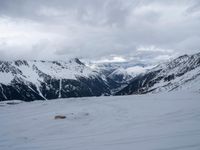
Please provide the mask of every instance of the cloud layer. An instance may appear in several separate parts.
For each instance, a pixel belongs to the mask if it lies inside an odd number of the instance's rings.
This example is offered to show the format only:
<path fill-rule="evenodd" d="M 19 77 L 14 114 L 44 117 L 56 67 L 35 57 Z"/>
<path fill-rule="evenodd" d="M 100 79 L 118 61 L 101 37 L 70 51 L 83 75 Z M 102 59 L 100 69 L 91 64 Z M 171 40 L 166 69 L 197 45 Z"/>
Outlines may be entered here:
<path fill-rule="evenodd" d="M 96 59 L 105 58 L 109 56 L 128 58 L 147 58 L 162 59 L 185 53 L 193 53 L 200 50 L 200 4 L 198 0 L 175 0 L 171 1 L 161 0 L 76 0 L 17 0 L 0 0 L 0 59 L 15 59 L 19 58 L 40 59 L 64 59 L 68 57 L 79 57 L 87 59 Z"/>

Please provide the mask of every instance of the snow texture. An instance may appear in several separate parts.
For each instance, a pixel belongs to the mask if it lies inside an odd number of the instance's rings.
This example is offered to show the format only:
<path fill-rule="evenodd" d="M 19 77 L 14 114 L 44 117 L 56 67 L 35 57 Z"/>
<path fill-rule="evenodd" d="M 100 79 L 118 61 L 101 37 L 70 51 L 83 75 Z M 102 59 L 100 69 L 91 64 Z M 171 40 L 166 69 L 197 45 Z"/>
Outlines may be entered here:
<path fill-rule="evenodd" d="M 154 94 L 126 96 L 110 97 L 73 98 L 67 99 L 62 99 L 50 101 L 36 101 L 27 103 L 27 102 L 16 101 L 8 102 L 5 101 L 0 103 L 0 148 L 3 150 L 31 150 L 35 149 L 40 150 L 134 150 L 200 150 L 200 95 L 197 93 L 186 93 L 172 92 L 170 93 Z M 67 117 L 64 119 L 53 119 L 57 115 L 63 115 Z"/>

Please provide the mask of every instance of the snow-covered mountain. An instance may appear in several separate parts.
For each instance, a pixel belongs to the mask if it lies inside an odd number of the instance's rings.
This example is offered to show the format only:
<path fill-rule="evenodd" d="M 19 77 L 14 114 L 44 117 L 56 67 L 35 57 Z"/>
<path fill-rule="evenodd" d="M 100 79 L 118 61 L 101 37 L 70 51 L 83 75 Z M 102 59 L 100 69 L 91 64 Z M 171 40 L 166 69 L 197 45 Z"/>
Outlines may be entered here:
<path fill-rule="evenodd" d="M 128 61 L 126 62 L 110 62 L 94 63 L 90 63 L 86 65 L 90 67 L 90 68 L 95 69 L 102 77 L 106 78 L 108 84 L 112 93 L 118 91 L 127 85 L 131 80 L 134 77 L 140 74 L 145 72 L 149 69 L 152 68 L 152 65 L 143 64 L 136 62 L 132 61 Z"/>
<path fill-rule="evenodd" d="M 185 90 L 200 91 L 200 53 L 196 53 L 198 54 L 190 55 L 184 55 L 165 63 L 163 63 L 146 72 L 135 77 L 130 83 L 128 83 L 130 84 L 120 91 L 115 94 L 117 95 L 138 94 L 142 94 L 150 92 L 156 93 L 157 92 L 165 91 L 166 92 L 181 89 Z"/>
<path fill-rule="evenodd" d="M 132 79 L 132 77 L 129 73 L 128 71 L 127 73 L 127 70 L 121 67 L 117 69 L 113 71 L 113 72 L 108 75 L 108 77 L 119 83 L 124 83 L 125 81 L 125 83 L 131 79 Z"/>
<path fill-rule="evenodd" d="M 141 73 L 143 73 L 147 70 L 153 67 L 152 66 L 151 64 L 143 64 L 136 62 L 132 61 L 128 61 L 126 62 L 112 62 L 106 63 L 108 62 L 102 63 L 92 63 L 86 64 L 90 67 L 94 69 L 100 73 L 101 73 L 107 76 L 111 76 L 116 74 L 117 75 L 126 75 L 122 78 L 129 80 L 129 77 L 127 76 L 131 76 L 134 77 Z M 123 82 L 125 81 L 124 79 Z"/>
<path fill-rule="evenodd" d="M 73 97 L 95 96 L 108 95 L 142 94 L 152 92 L 171 91 L 181 89 L 185 90 L 200 91 L 200 53 L 192 55 L 184 55 L 165 63 L 163 63 L 153 68 L 144 65 L 131 63 L 115 63 L 93 64 L 95 67 L 91 65 L 86 65 L 77 58 L 65 61 L 41 61 L 37 60 L 29 61 L 24 60 L 10 61 L 0 61 L 0 100 L 10 100 L 17 99 L 26 101 L 50 99 Z"/>
<path fill-rule="evenodd" d="M 108 86 L 101 76 L 99 76 L 99 73 L 84 65 L 80 60 L 76 58 L 77 59 L 73 59 L 66 61 L 35 61 L 37 60 L 31 61 L 22 60 L 12 61 L 0 61 L 0 100 L 8 100 L 15 99 L 26 100 L 47 99 L 51 99 L 69 97 L 95 96 L 105 95 L 109 95 L 110 93 Z"/>

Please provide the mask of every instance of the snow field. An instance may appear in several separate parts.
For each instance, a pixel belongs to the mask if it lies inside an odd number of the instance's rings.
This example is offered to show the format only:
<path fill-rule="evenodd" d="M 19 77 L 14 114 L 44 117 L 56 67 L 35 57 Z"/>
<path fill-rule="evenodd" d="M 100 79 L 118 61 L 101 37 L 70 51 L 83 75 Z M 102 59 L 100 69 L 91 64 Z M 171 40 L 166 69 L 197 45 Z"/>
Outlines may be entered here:
<path fill-rule="evenodd" d="M 3 101 L 0 105 L 0 149 L 5 150 L 30 150 L 34 149 L 41 150 L 131 150 L 135 149 L 142 150 L 185 150 L 200 150 L 200 95 L 196 93 L 172 93 L 154 94 L 134 96 L 99 97 L 83 98 L 74 98 L 45 101 L 36 101 L 28 103 L 24 102 L 16 105 L 10 105 Z M 65 115 L 66 119 L 54 120 L 55 115 Z"/>

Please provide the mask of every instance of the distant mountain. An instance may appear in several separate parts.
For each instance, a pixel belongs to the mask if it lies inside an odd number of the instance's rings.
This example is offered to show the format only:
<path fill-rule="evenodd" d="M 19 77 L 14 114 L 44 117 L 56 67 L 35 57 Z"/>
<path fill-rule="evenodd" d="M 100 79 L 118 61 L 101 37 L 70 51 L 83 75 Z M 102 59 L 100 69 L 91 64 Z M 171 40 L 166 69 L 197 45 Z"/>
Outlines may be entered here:
<path fill-rule="evenodd" d="M 145 73 L 139 75 L 132 79 L 128 85 L 119 91 L 114 94 L 116 95 L 122 95 L 139 94 L 152 93 L 163 92 L 167 92 L 176 90 L 181 89 L 196 91 L 200 92 L 200 53 L 196 53 L 198 54 L 190 55 L 184 55 L 165 63 L 163 63 L 149 70 Z"/>
<path fill-rule="evenodd" d="M 138 74 L 143 73 L 150 68 L 149 67 L 147 64 L 143 64 L 132 61 L 129 61 L 125 62 L 112 62 L 94 63 L 90 63 L 86 65 L 97 71 L 102 78 L 104 78 L 111 92 L 111 94 L 113 94 L 120 90 L 129 84 L 129 83 L 133 77 L 137 76 Z M 150 67 L 151 69 L 151 66 Z"/>
<path fill-rule="evenodd" d="M 132 75 L 127 72 L 127 70 L 123 68 L 119 68 L 115 70 L 107 76 L 109 77 L 107 78 L 110 78 L 117 82 L 118 83 L 122 83 L 120 84 L 125 83 L 126 83 L 130 80 L 132 79 Z"/>

